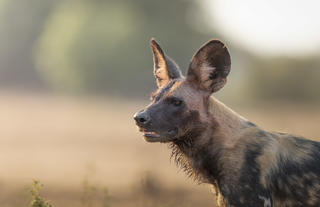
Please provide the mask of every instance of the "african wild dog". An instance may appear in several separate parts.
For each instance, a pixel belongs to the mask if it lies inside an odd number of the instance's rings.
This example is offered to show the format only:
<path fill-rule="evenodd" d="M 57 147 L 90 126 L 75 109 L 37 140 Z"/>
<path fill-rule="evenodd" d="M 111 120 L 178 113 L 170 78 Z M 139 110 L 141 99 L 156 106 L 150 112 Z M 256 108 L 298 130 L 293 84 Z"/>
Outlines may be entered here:
<path fill-rule="evenodd" d="M 218 207 L 313 207 L 320 206 L 320 143 L 291 135 L 280 133 L 267 132 L 240 116 L 209 95 L 221 89 L 225 85 L 231 66 L 231 60 L 228 50 L 224 44 L 218 40 L 211 40 L 201 47 L 192 58 L 186 78 L 182 75 L 180 70 L 173 60 L 166 56 L 156 41 L 152 39 L 151 44 L 154 61 L 154 74 L 157 80 L 158 89 L 152 96 L 152 102 L 143 110 L 135 114 L 136 123 L 144 134 L 145 140 L 149 142 L 160 142 L 169 143 L 172 148 L 174 157 L 179 165 L 188 173 L 202 182 L 213 184 L 217 197 Z"/>

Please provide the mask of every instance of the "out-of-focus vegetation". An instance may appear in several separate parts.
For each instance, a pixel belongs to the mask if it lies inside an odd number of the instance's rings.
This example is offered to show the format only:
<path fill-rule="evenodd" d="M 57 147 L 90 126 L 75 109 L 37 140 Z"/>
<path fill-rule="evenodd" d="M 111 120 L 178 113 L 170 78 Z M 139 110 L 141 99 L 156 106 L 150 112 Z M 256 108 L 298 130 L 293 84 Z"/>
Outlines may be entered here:
<path fill-rule="evenodd" d="M 140 97 L 150 92 L 155 86 L 152 74 L 152 58 L 149 46 L 150 37 L 155 37 L 169 54 L 186 70 L 190 58 L 199 46 L 211 38 L 219 38 L 227 42 L 233 58 L 232 80 L 233 90 L 226 90 L 222 96 L 244 100 L 248 98 L 260 100 L 264 99 L 273 100 L 319 101 L 318 89 L 320 85 L 319 66 L 319 54 L 309 57 L 299 58 L 257 57 L 247 52 L 245 48 L 239 48 L 236 43 L 230 43 L 217 31 L 213 31 L 208 25 L 208 16 L 202 8 L 201 2 L 184 0 L 172 1 L 167 0 L 159 1 L 139 0 L 135 1 L 97 0 L 88 1 L 82 0 L 60 0 L 56 1 L 38 0 L 31 0 L 27 2 L 21 2 L 17 0 L 3 0 L 0 6 L 0 63 L 0 87 L 4 88 L 33 89 L 46 89 L 46 91 L 54 91 L 72 93 L 88 93 L 111 94 L 119 96 L 133 96 Z"/>
<path fill-rule="evenodd" d="M 191 55 L 189 51 L 200 45 L 204 41 L 209 38 L 208 34 L 202 34 L 192 28 L 185 20 L 188 9 L 197 9 L 197 4 L 190 1 L 150 1 L 146 0 L 130 1 L 103 1 L 96 0 L 92 1 L 66 1 L 59 3 L 49 17 L 42 35 L 38 42 L 36 57 L 37 67 L 52 87 L 64 91 L 82 91 L 132 94 L 132 91 L 142 91 L 141 95 L 146 92 L 145 87 L 153 84 L 151 76 L 152 58 L 149 47 L 149 39 L 154 36 L 164 43 L 165 48 L 180 62 L 187 62 Z"/>
<path fill-rule="evenodd" d="M 34 50 L 38 40 L 42 35 L 46 20 L 51 12 L 55 4 L 60 1 L 40 0 L 21 1 L 17 0 L 2 0 L 0 3 L 0 80 L 0 88 L 24 88 L 33 89 L 46 87 L 47 85 L 41 74 L 35 70 Z"/>
<path fill-rule="evenodd" d="M 39 181 L 35 180 L 34 179 L 32 186 L 31 190 L 30 190 L 32 198 L 30 205 L 30 207 L 52 207 L 52 205 L 42 197 L 40 195 L 40 191 L 43 186 Z"/>
<path fill-rule="evenodd" d="M 256 59 L 252 64 L 252 68 L 248 74 L 250 78 L 250 88 L 252 88 L 253 94 L 257 99 L 264 100 L 278 100 L 283 101 L 306 102 L 320 102 L 320 95 L 319 91 L 320 87 L 320 57 L 302 57 L 294 59 L 282 57 L 283 58 L 274 58 Z"/>

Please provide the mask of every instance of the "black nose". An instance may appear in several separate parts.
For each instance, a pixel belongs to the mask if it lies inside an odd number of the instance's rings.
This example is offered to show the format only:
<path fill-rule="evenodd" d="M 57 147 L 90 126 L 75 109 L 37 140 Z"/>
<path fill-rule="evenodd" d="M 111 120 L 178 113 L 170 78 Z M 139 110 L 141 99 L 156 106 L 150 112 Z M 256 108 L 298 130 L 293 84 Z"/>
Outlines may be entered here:
<path fill-rule="evenodd" d="M 145 125 L 150 122 L 150 118 L 146 112 L 144 111 L 140 111 L 142 112 L 136 112 L 138 113 L 134 114 L 134 118 L 137 123 L 140 124 Z"/>

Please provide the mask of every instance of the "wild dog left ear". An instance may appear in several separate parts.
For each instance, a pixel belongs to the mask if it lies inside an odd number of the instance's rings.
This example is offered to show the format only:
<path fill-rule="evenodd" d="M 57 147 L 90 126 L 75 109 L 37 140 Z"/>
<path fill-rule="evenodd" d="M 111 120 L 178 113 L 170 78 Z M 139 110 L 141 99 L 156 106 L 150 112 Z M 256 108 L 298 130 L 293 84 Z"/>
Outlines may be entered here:
<path fill-rule="evenodd" d="M 189 66 L 187 77 L 188 81 L 198 85 L 202 89 L 211 93 L 215 92 L 222 88 L 225 84 L 231 67 L 231 59 L 228 50 L 225 45 L 221 41 L 217 40 L 211 40 L 205 44 L 197 51 L 193 57 Z"/>

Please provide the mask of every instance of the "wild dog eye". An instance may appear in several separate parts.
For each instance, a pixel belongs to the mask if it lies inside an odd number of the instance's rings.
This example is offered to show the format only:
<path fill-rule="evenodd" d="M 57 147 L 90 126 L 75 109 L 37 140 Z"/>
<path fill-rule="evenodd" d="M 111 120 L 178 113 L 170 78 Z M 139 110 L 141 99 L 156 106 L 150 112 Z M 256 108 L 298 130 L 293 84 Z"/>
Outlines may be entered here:
<path fill-rule="evenodd" d="M 182 102 L 181 100 L 175 100 L 173 104 L 175 105 L 173 106 L 179 106 L 183 103 Z"/>
<path fill-rule="evenodd" d="M 172 99 L 171 103 L 175 106 L 177 107 L 182 105 L 183 101 L 179 99 L 174 99 L 176 98 Z"/>

